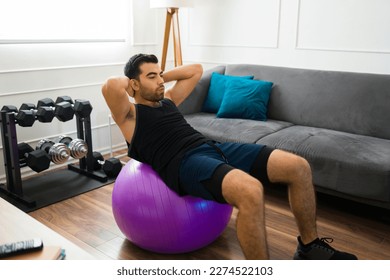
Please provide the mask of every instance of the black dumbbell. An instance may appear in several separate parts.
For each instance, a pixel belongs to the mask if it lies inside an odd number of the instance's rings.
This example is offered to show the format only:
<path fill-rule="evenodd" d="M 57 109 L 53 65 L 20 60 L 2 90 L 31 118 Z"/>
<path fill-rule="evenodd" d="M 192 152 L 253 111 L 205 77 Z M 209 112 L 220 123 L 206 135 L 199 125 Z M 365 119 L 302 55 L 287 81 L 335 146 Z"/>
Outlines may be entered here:
<path fill-rule="evenodd" d="M 22 110 L 18 111 L 18 110 L 15 106 L 11 105 L 6 105 L 2 107 L 1 111 L 5 111 L 8 113 L 12 112 L 13 113 L 15 114 L 15 118 L 18 124 L 23 127 L 32 127 L 35 121 L 35 115 L 33 111 L 29 110 Z"/>
<path fill-rule="evenodd" d="M 39 100 L 37 104 L 37 108 L 44 107 L 51 109 L 53 111 L 56 118 L 61 121 L 64 122 L 71 120 L 74 116 L 74 112 L 73 107 L 71 103 L 67 102 L 54 103 L 54 101 L 50 98 L 45 98 L 40 100 Z"/>
<path fill-rule="evenodd" d="M 48 155 L 45 151 L 39 150 L 34 150 L 31 146 L 26 143 L 23 142 L 18 144 L 19 159 L 20 167 L 24 167 L 26 166 L 30 167 L 33 171 L 38 172 L 40 172 L 49 168 L 50 164 L 50 159 Z"/>
<path fill-rule="evenodd" d="M 94 164 L 94 170 L 100 170 L 102 167 L 104 172 L 108 177 L 117 177 L 120 172 L 122 168 L 122 165 L 119 159 L 115 158 L 110 158 L 104 161 L 104 157 L 98 152 L 93 152 Z"/>
<path fill-rule="evenodd" d="M 86 156 L 88 151 L 88 147 L 85 141 L 81 139 L 73 139 L 70 137 L 63 135 L 59 137 L 59 143 L 63 143 L 64 144 L 69 148 L 70 152 L 70 156 L 76 159 L 80 159 Z"/>
<path fill-rule="evenodd" d="M 41 150 L 46 152 L 52 162 L 56 164 L 61 164 L 65 162 L 69 159 L 70 154 L 70 150 L 69 149 L 65 144 L 61 143 L 54 143 L 54 142 L 47 139 L 43 139 L 39 141 L 37 145 L 36 150 Z"/>
<path fill-rule="evenodd" d="M 72 106 L 76 115 L 77 115 L 80 117 L 84 118 L 90 115 L 93 108 L 89 101 L 80 99 L 76 99 L 74 103 L 72 99 L 72 98 L 68 96 L 58 96 L 56 100 L 56 104 L 59 104 L 63 102 L 67 102 L 74 105 L 72 105 Z"/>
<path fill-rule="evenodd" d="M 24 103 L 20 106 L 19 111 L 29 110 L 32 111 L 38 121 L 45 123 L 48 123 L 52 121 L 55 115 L 54 110 L 50 107 L 40 107 L 37 109 L 35 105 L 30 103 Z"/>

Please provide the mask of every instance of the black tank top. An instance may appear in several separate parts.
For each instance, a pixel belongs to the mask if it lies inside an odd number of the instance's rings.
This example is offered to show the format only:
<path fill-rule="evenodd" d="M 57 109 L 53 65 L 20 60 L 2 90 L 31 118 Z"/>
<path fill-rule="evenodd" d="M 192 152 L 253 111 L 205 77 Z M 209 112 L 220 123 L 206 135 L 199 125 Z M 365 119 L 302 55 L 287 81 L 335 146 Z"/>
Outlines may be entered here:
<path fill-rule="evenodd" d="M 181 160 L 185 152 L 206 142 L 207 140 L 202 134 L 190 126 L 179 111 L 174 103 L 169 99 L 163 99 L 160 103 L 160 107 L 152 107 L 140 104 L 135 104 L 136 112 L 136 122 L 134 134 L 128 150 L 129 157 L 148 164 L 157 172 L 165 183 L 171 188 L 180 194 L 182 194 L 179 188 L 179 168 Z"/>

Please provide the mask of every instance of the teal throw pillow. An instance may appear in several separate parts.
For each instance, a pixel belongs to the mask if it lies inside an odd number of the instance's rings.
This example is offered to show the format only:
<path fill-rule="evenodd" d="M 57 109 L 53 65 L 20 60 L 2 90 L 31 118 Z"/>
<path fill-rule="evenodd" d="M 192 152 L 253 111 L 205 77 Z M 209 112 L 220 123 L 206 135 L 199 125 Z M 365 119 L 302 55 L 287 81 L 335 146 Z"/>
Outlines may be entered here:
<path fill-rule="evenodd" d="M 263 121 L 267 120 L 267 109 L 273 83 L 272 82 L 257 80 L 242 80 L 232 79 L 226 83 L 226 90 L 219 110 L 216 117 L 223 118 L 237 118 L 257 120 Z"/>
<path fill-rule="evenodd" d="M 210 84 L 207 96 L 205 102 L 204 102 L 202 111 L 212 113 L 217 113 L 219 109 L 222 102 L 225 90 L 225 86 L 227 81 L 234 79 L 242 80 L 243 79 L 253 79 L 255 76 L 242 76 L 244 77 L 236 76 L 225 75 L 215 72 L 213 72 L 211 76 Z"/>

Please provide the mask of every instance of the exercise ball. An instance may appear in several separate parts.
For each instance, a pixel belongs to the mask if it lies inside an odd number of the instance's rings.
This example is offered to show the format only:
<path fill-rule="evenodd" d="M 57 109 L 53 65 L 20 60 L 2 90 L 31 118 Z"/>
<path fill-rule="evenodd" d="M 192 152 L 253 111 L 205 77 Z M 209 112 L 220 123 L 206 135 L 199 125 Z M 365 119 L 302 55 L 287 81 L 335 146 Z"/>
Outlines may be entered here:
<path fill-rule="evenodd" d="M 190 196 L 180 196 L 166 186 L 157 173 L 148 165 L 132 159 L 122 168 L 115 182 L 112 194 L 112 207 L 115 220 L 122 233 L 134 244 L 142 248 L 153 252 L 171 254 L 190 252 L 204 247 L 217 239 L 226 227 L 231 217 L 232 206 Z"/>

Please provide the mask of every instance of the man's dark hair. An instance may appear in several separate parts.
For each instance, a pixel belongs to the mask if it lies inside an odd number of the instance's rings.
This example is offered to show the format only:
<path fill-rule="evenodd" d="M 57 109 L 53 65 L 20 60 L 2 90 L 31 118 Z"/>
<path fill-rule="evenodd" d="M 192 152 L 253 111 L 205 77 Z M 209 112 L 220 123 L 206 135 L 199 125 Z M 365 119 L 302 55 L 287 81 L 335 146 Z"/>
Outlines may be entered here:
<path fill-rule="evenodd" d="M 155 55 L 151 54 L 137 54 L 133 56 L 132 56 L 126 64 L 124 68 L 124 74 L 130 79 L 139 79 L 139 75 L 141 74 L 140 67 L 143 63 L 158 63 L 158 59 Z"/>

